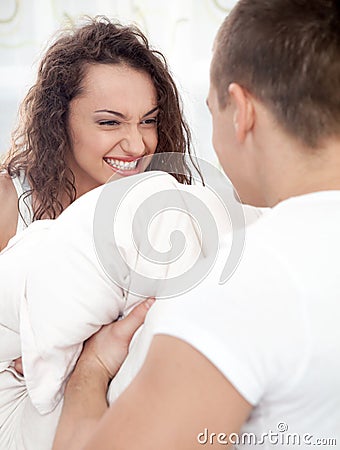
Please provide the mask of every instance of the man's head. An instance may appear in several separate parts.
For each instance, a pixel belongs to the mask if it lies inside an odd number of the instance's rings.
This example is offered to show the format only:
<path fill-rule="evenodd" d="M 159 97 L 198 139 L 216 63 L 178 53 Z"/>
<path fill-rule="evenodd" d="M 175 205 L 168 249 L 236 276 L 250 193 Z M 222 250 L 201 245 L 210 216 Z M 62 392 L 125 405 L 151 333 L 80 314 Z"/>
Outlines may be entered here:
<path fill-rule="evenodd" d="M 237 91 L 239 86 L 247 98 L 248 94 L 266 108 L 271 114 L 278 127 L 294 140 L 311 151 L 318 149 L 325 139 L 340 136 L 340 0 L 240 0 L 221 26 L 216 39 L 213 59 L 211 67 L 211 89 L 209 98 L 215 94 L 219 109 L 225 110 Z"/>

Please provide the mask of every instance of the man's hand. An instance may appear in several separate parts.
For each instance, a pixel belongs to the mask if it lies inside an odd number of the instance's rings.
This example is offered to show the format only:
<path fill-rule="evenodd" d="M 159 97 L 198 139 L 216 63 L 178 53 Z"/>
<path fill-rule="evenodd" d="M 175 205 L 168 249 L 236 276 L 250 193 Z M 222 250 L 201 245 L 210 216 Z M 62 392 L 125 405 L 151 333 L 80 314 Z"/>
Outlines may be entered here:
<path fill-rule="evenodd" d="M 81 358 L 82 360 L 86 359 L 99 364 L 106 371 L 109 378 L 111 379 L 119 369 L 127 355 L 130 342 L 135 332 L 143 324 L 147 312 L 154 302 L 154 298 L 148 298 L 146 301 L 135 307 L 131 313 L 124 319 L 102 327 L 99 331 L 86 341 Z M 14 368 L 19 374 L 23 375 L 22 357 L 14 360 Z"/>
<path fill-rule="evenodd" d="M 104 326 L 87 341 L 66 387 L 62 414 L 57 431 L 53 448 L 54 450 L 65 449 L 71 450 L 81 448 L 89 438 L 103 414 L 107 411 L 108 407 L 106 400 L 106 395 L 108 383 L 112 377 L 116 374 L 126 357 L 131 340 L 135 332 L 144 322 L 147 312 L 156 299 L 150 298 L 133 309 L 131 313 L 125 318 Z"/>
<path fill-rule="evenodd" d="M 133 309 L 127 317 L 102 327 L 99 331 L 86 341 L 81 355 L 79 359 L 79 363 L 86 363 L 98 365 L 106 374 L 108 379 L 112 379 L 117 372 L 127 356 L 129 345 L 134 334 L 137 330 L 144 322 L 146 314 L 154 302 L 155 298 L 149 298 Z"/>

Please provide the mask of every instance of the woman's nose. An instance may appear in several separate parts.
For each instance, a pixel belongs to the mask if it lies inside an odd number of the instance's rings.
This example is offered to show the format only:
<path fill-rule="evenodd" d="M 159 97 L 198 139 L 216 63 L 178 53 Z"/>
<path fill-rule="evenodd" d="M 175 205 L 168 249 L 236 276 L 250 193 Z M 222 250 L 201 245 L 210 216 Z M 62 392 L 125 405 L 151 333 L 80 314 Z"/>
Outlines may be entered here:
<path fill-rule="evenodd" d="M 126 153 L 131 156 L 136 157 L 144 155 L 145 151 L 145 145 L 143 140 L 143 136 L 137 126 L 135 127 L 131 127 L 128 133 L 124 137 L 121 142 L 122 150 Z"/>

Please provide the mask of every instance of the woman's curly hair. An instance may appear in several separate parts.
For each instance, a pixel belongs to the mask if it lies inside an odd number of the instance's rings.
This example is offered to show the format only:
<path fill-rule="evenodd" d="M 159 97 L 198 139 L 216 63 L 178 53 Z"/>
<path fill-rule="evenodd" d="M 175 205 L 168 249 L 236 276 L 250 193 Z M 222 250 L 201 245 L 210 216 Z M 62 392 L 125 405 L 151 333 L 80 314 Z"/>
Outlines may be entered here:
<path fill-rule="evenodd" d="M 77 197 L 74 174 L 66 164 L 66 154 L 71 148 L 67 125 L 70 101 L 80 94 L 83 80 L 88 64 L 125 64 L 132 68 L 148 73 L 156 87 L 159 110 L 158 123 L 158 142 L 156 153 L 178 153 L 184 155 L 170 172 L 182 183 L 191 183 L 191 174 L 185 159 L 185 154 L 190 155 L 190 131 L 183 117 L 178 92 L 167 66 L 164 56 L 159 52 L 150 48 L 147 38 L 136 26 L 126 26 L 111 22 L 108 18 L 101 16 L 87 19 L 82 25 L 63 31 L 61 35 L 49 48 L 40 63 L 36 83 L 31 87 L 20 108 L 20 117 L 19 124 L 12 134 L 12 145 L 2 167 L 12 176 L 18 176 L 23 170 L 32 189 L 25 196 L 34 194 L 33 220 L 44 218 L 54 219 L 63 211 L 65 203 L 71 204 Z"/>

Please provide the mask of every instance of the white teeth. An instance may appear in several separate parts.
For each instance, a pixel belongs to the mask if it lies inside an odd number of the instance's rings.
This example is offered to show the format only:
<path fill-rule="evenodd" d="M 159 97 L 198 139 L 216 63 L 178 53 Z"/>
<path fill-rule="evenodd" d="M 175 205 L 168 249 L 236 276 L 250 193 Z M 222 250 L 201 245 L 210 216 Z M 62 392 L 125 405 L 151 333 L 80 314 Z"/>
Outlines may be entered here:
<path fill-rule="evenodd" d="M 122 170 L 132 170 L 136 168 L 137 164 L 138 161 L 136 160 L 129 162 L 125 162 L 117 159 L 105 158 L 105 161 L 110 165 L 115 168 Z"/>

